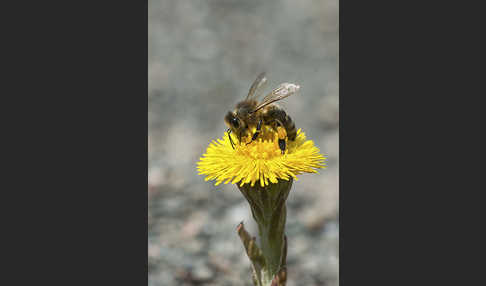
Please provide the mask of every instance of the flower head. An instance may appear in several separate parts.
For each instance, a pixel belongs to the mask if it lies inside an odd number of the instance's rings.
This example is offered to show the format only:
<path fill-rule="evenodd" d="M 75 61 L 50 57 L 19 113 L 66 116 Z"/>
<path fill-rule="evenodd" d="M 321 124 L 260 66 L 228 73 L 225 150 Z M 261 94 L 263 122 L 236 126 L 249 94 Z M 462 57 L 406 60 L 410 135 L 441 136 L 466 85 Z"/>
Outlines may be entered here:
<path fill-rule="evenodd" d="M 271 183 L 275 184 L 279 179 L 288 180 L 291 178 L 298 180 L 296 176 L 303 173 L 317 173 L 316 169 L 321 168 L 325 168 L 325 158 L 314 145 L 313 140 L 307 140 L 305 135 L 299 128 L 295 141 L 287 140 L 286 149 L 283 155 L 278 144 L 278 134 L 268 126 L 263 126 L 257 140 L 247 144 L 251 139 L 249 136 L 243 137 L 240 144 L 235 134 L 228 135 L 226 132 L 222 139 L 213 140 L 208 147 L 205 154 L 201 157 L 197 167 L 200 175 L 206 175 L 205 181 L 216 180 L 216 186 L 223 182 L 226 184 L 230 182 L 233 184 L 238 183 L 242 186 L 248 183 L 253 187 L 257 181 L 263 187 Z M 234 149 L 228 136 L 232 136 L 232 140 L 235 144 Z M 255 131 L 256 130 L 252 130 L 252 135 Z"/>

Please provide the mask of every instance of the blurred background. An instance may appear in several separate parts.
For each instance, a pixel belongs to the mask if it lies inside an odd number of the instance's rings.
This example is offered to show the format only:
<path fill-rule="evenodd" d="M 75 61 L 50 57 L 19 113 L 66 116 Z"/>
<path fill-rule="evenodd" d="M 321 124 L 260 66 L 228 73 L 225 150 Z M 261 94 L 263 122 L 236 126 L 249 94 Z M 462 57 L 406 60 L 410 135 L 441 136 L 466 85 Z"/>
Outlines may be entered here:
<path fill-rule="evenodd" d="M 242 220 L 251 234 L 257 234 L 247 203 L 234 185 L 214 186 L 214 182 L 205 182 L 203 176 L 197 176 L 196 164 L 211 140 L 221 137 L 226 129 L 223 119 L 226 112 L 232 109 L 237 102 L 245 97 L 251 84 L 262 70 L 267 72 L 268 83 L 265 94 L 282 82 L 290 82 L 302 85 L 299 93 L 286 99 L 279 104 L 290 114 L 296 124 L 328 156 L 327 169 L 320 170 L 320 174 L 304 174 L 294 185 L 287 202 L 288 270 L 288 285 L 338 285 L 339 268 L 338 179 L 338 101 L 338 0 L 264 1 L 212 0 L 208 1 L 194 0 L 177 1 L 149 0 L 148 45 L 149 88 L 148 101 L 148 172 L 148 225 L 149 285 L 252 285 L 250 264 L 235 229 Z"/>

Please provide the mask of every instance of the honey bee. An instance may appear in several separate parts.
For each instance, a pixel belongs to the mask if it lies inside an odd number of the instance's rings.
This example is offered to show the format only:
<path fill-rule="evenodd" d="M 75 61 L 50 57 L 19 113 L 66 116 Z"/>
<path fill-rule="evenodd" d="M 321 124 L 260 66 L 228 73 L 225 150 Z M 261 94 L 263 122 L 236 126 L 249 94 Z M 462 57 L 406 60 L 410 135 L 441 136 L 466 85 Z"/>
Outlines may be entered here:
<path fill-rule="evenodd" d="M 233 132 L 237 135 L 241 145 L 242 136 L 252 135 L 251 141 L 245 144 L 249 144 L 257 139 L 263 125 L 270 126 L 278 135 L 278 142 L 280 150 L 284 154 L 286 147 L 286 139 L 294 141 L 297 133 L 294 123 L 289 115 L 282 109 L 273 103 L 294 94 L 299 90 L 300 86 L 289 83 L 283 83 L 273 90 L 260 102 L 255 98 L 260 94 L 257 92 L 266 82 L 265 73 L 260 73 L 249 89 L 248 94 L 244 100 L 239 102 L 234 110 L 227 113 L 224 119 L 229 128 L 227 131 L 231 144 L 234 150 L 234 144 L 229 133 Z M 251 134 L 252 128 L 256 128 L 255 134 Z"/>

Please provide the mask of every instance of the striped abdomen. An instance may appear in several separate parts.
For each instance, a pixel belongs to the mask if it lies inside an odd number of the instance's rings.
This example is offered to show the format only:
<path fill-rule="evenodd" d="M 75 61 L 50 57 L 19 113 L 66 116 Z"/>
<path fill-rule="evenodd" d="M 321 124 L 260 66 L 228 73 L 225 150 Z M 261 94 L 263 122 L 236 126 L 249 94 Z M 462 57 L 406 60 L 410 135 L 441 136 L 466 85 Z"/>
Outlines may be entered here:
<path fill-rule="evenodd" d="M 286 131 L 288 139 L 294 141 L 296 137 L 297 131 L 294 123 L 289 115 L 287 115 L 285 111 L 273 105 L 268 107 L 264 112 L 263 116 L 265 124 L 273 126 L 278 126 L 282 124 Z"/>

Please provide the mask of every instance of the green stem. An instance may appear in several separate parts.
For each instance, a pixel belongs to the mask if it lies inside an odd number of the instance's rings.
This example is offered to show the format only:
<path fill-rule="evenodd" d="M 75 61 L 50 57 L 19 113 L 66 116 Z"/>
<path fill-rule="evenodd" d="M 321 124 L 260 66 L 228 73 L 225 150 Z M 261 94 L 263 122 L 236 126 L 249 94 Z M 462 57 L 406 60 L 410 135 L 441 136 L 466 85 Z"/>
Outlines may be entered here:
<path fill-rule="evenodd" d="M 278 275 L 281 270 L 285 272 L 286 251 L 285 234 L 286 212 L 286 207 L 285 203 L 292 185 L 292 178 L 289 181 L 281 180 L 277 183 L 262 187 L 259 184 L 252 187 L 246 184 L 239 188 L 242 193 L 249 202 L 253 217 L 258 225 L 260 247 L 261 253 L 265 260 L 265 264 L 258 276 L 261 277 L 260 285 L 270 285 L 272 280 Z M 280 285 L 284 285 L 286 281 L 282 281 Z"/>
<path fill-rule="evenodd" d="M 279 225 L 272 224 L 272 214 L 269 209 L 264 211 L 264 219 L 258 222 L 259 236 L 261 248 L 262 253 L 265 258 L 269 272 L 273 277 L 279 270 L 281 265 L 282 259 L 284 239 L 284 232 L 286 217 L 286 208 L 284 204 L 277 221 L 273 223 L 278 223 Z"/>

